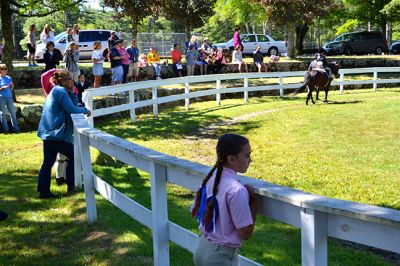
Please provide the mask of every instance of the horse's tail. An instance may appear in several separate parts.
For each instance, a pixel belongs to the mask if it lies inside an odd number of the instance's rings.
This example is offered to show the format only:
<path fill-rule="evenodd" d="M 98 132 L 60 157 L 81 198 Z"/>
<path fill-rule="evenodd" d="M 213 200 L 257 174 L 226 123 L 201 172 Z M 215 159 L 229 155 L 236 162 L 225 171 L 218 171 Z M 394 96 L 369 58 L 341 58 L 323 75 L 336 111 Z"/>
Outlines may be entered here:
<path fill-rule="evenodd" d="M 299 93 L 303 92 L 307 86 L 309 82 L 310 74 L 310 72 L 306 72 L 302 86 L 296 89 L 293 93 L 293 95 L 297 95 Z"/>

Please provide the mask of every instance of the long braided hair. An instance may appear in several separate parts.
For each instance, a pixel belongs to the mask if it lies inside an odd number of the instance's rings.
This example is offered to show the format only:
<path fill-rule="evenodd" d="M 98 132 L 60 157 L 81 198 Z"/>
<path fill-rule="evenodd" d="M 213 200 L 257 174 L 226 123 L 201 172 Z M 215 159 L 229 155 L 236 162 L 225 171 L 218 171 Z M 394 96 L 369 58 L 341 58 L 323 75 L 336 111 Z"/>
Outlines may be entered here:
<path fill-rule="evenodd" d="M 204 224 L 206 231 L 210 232 L 213 228 L 218 215 L 218 203 L 216 199 L 216 196 L 218 192 L 218 186 L 220 182 L 224 164 L 225 164 L 228 156 L 231 155 L 237 155 L 247 143 L 249 145 L 249 140 L 241 135 L 235 134 L 224 134 L 219 139 L 216 147 L 217 157 L 217 161 L 211 170 L 204 179 L 196 194 L 194 204 L 192 211 L 192 217 L 196 216 L 200 224 Z M 216 171 L 215 179 L 211 196 L 207 198 L 206 187 L 207 183 L 215 171 Z"/>

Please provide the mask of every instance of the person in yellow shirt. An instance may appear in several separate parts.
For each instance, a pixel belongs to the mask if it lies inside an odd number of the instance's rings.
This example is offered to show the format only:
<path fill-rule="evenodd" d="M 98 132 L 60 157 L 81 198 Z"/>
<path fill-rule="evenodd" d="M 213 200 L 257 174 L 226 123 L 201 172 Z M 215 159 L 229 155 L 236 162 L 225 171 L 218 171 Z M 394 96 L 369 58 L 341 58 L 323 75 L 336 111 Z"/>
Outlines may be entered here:
<path fill-rule="evenodd" d="M 158 53 L 154 47 L 151 47 L 150 49 L 150 53 L 148 53 L 147 57 L 148 63 L 152 65 L 153 66 L 155 70 L 156 76 L 157 79 L 161 79 L 160 75 L 161 73 L 161 69 L 160 58 L 158 54 Z"/>

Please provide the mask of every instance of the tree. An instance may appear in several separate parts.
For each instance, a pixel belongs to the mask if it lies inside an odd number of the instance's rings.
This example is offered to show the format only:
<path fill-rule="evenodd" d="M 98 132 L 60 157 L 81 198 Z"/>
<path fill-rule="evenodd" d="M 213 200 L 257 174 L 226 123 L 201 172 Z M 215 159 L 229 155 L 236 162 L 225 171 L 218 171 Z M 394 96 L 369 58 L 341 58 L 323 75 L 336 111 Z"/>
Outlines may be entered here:
<path fill-rule="evenodd" d="M 137 37 L 138 29 L 138 25 L 141 24 L 144 19 L 148 16 L 155 13 L 159 6 L 157 0 L 104 0 L 104 5 L 114 8 L 117 13 L 117 17 L 122 18 L 120 17 L 126 16 L 130 18 L 131 26 L 132 37 L 135 38 Z"/>
<path fill-rule="evenodd" d="M 77 8 L 78 6 L 83 0 L 54 0 L 50 1 L 34 0 L 1 0 L 0 4 L 1 20 L 1 25 L 4 38 L 5 42 L 4 41 L 3 61 L 8 67 L 8 68 L 12 69 L 13 50 L 13 38 L 12 40 L 13 33 L 12 20 L 13 16 L 21 16 L 25 17 L 38 16 L 45 16 L 59 10 L 63 10 Z"/>
<path fill-rule="evenodd" d="M 185 25 L 185 29 L 186 37 L 190 39 L 190 30 L 196 27 L 200 27 L 204 24 L 205 20 L 210 17 L 213 13 L 213 7 L 216 0 L 160 0 L 161 9 L 163 14 L 168 18 L 173 19 Z"/>
<path fill-rule="evenodd" d="M 304 23 L 309 24 L 316 20 L 320 19 L 329 14 L 334 9 L 338 8 L 338 2 L 330 0 L 257 0 L 261 5 L 265 7 L 270 22 L 272 22 L 277 25 L 287 27 L 288 37 L 287 44 L 288 42 L 288 56 L 292 58 L 300 51 L 296 51 L 296 26 L 304 24 Z M 302 29 L 298 29 L 298 34 L 300 34 Z M 305 33 L 301 35 L 304 37 Z"/>
<path fill-rule="evenodd" d="M 384 7 L 380 12 L 391 19 L 393 23 L 393 21 L 400 21 L 400 0 L 392 0 L 384 6 Z"/>

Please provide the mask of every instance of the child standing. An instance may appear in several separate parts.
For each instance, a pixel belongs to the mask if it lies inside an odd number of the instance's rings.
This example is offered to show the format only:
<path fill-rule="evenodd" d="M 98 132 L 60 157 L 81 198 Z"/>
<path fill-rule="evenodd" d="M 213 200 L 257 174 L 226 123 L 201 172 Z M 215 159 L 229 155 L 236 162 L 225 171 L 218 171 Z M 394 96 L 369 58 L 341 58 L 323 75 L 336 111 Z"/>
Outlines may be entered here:
<path fill-rule="evenodd" d="M 104 59 L 103 55 L 101 51 L 102 47 L 101 40 L 100 42 L 99 40 L 94 42 L 93 49 L 92 57 L 93 65 L 93 69 L 94 83 L 93 87 L 96 88 L 100 87 L 102 77 L 104 73 L 103 66 Z"/>
<path fill-rule="evenodd" d="M 197 217 L 199 224 L 199 228 L 202 234 L 197 247 L 193 256 L 195 265 L 199 266 L 212 265 L 238 265 L 238 253 L 243 241 L 248 239 L 253 233 L 257 209 L 253 189 L 250 185 L 243 186 L 237 179 L 237 172 L 241 173 L 245 173 L 251 161 L 251 148 L 248 139 L 240 135 L 234 134 L 225 134 L 219 138 L 216 149 L 217 153 L 217 161 L 213 168 L 203 181 L 201 186 L 196 195 L 192 215 Z"/>
<path fill-rule="evenodd" d="M 191 76 L 194 75 L 194 69 L 197 61 L 198 53 L 197 51 L 193 45 L 189 45 L 189 49 L 186 54 L 186 60 L 187 76 Z"/>
<path fill-rule="evenodd" d="M 8 133 L 9 129 L 7 121 L 7 109 L 10 114 L 12 125 L 12 132 L 19 132 L 20 130 L 17 122 L 16 113 L 12 96 L 12 91 L 14 87 L 14 83 L 12 81 L 11 77 L 7 76 L 7 72 L 8 70 L 6 64 L 0 64 L 0 110 L 2 113 L 1 121 L 3 130 L 4 133 Z"/>
<path fill-rule="evenodd" d="M 30 24 L 28 35 L 28 45 L 27 43 L 28 51 L 28 65 L 29 67 L 34 66 L 38 66 L 35 62 L 36 43 L 36 27 L 33 23 L 31 26 Z"/>
<path fill-rule="evenodd" d="M 78 95 L 78 101 L 81 106 L 83 105 L 82 98 L 82 94 L 85 90 L 89 88 L 89 83 L 87 82 L 84 74 L 81 74 L 80 73 L 78 82 L 75 83 L 75 86 L 78 91 L 77 97 Z"/>

